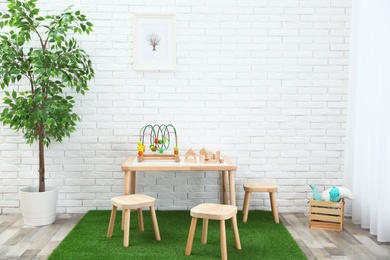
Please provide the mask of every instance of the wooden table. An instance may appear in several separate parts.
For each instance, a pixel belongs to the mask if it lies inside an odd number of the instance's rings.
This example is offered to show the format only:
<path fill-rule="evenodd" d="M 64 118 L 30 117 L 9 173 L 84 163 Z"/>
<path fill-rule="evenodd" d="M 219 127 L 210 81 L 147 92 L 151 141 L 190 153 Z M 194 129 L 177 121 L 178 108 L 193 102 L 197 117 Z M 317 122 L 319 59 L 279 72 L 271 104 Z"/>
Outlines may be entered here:
<path fill-rule="evenodd" d="M 224 159 L 224 163 L 209 163 L 205 164 L 199 163 L 185 163 L 183 158 L 180 162 L 168 161 L 149 161 L 137 162 L 137 156 L 129 156 L 122 166 L 122 170 L 125 172 L 124 185 L 124 195 L 133 194 L 135 193 L 136 181 L 136 172 L 143 171 L 141 172 L 156 171 L 168 171 L 172 172 L 183 171 L 220 171 L 222 175 L 223 204 L 228 204 L 228 188 L 229 186 L 230 205 L 236 205 L 234 176 L 237 166 L 232 160 L 232 159 L 226 156 L 220 156 Z"/>

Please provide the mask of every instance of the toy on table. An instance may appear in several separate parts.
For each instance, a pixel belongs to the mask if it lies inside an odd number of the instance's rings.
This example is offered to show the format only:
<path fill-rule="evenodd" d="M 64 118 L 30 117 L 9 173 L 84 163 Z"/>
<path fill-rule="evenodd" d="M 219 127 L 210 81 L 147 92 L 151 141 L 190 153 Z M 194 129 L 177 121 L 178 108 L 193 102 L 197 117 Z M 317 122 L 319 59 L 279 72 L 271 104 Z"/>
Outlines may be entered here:
<path fill-rule="evenodd" d="M 196 156 L 196 153 L 191 149 L 188 150 L 185 154 L 185 163 L 192 163 L 209 164 L 214 163 L 212 164 L 217 164 L 225 162 L 224 161 L 222 157 L 221 159 L 220 152 L 221 151 L 216 151 L 215 153 L 211 152 L 207 152 L 205 148 L 202 148 L 199 152 L 199 163 Z"/>
<path fill-rule="evenodd" d="M 147 125 L 141 128 L 139 134 L 138 149 L 138 154 L 137 158 L 138 162 L 142 162 L 144 160 L 173 160 L 176 162 L 180 161 L 179 155 L 178 142 L 177 138 L 176 129 L 170 124 L 167 125 L 163 124 L 161 125 Z M 164 154 L 164 151 L 168 150 L 170 147 L 173 138 L 175 142 L 173 149 L 173 154 Z M 145 138 L 149 140 L 149 150 L 154 154 L 146 154 Z"/>
<path fill-rule="evenodd" d="M 224 161 L 220 156 L 220 151 L 216 151 L 215 153 L 211 152 L 207 152 L 205 148 L 202 148 L 199 152 L 199 159 L 200 163 L 223 163 Z"/>
<path fill-rule="evenodd" d="M 313 199 L 316 200 L 321 200 L 326 201 L 337 202 L 344 198 L 353 199 L 353 195 L 351 191 L 347 188 L 343 187 L 338 187 L 334 186 L 325 190 L 320 194 L 319 193 L 316 186 L 313 184 L 308 185 L 312 188 L 313 192 Z"/>
<path fill-rule="evenodd" d="M 185 162 L 188 163 L 195 163 L 197 162 L 196 153 L 191 149 L 189 149 L 185 154 Z"/>

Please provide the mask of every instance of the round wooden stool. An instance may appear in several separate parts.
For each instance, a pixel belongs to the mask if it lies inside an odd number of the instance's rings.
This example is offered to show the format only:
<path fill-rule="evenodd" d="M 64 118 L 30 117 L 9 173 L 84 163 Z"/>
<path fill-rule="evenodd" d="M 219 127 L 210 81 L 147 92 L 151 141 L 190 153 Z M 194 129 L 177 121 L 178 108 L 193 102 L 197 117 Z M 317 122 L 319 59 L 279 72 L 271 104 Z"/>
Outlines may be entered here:
<path fill-rule="evenodd" d="M 186 256 L 191 254 L 192 247 L 196 226 L 197 221 L 198 217 L 203 219 L 202 236 L 202 243 L 207 244 L 208 221 L 209 219 L 214 220 L 220 220 L 220 239 L 222 260 L 227 260 L 226 236 L 225 225 L 225 220 L 231 218 L 235 242 L 237 249 L 241 249 L 241 245 L 238 231 L 236 215 L 237 213 L 237 208 L 236 206 L 217 204 L 205 203 L 197 206 L 191 209 L 190 214 L 192 218 L 185 252 Z"/>
<path fill-rule="evenodd" d="M 123 211 L 122 224 L 122 228 L 124 231 L 124 245 L 126 248 L 129 244 L 130 222 L 130 211 L 133 209 L 137 209 L 138 213 L 138 218 L 139 230 L 143 232 L 144 231 L 144 227 L 142 211 L 142 207 L 149 207 L 153 224 L 155 236 L 155 239 L 159 241 L 161 240 L 154 206 L 157 199 L 143 194 L 133 194 L 129 195 L 115 197 L 111 199 L 112 208 L 108 230 L 107 237 L 112 237 L 113 230 L 116 216 L 117 208 L 121 208 Z"/>
<path fill-rule="evenodd" d="M 249 206 L 251 194 L 251 192 L 268 192 L 270 197 L 270 201 L 271 207 L 273 214 L 275 223 L 279 223 L 279 219 L 277 207 L 276 197 L 276 193 L 279 187 L 275 184 L 267 182 L 247 182 L 243 185 L 245 192 L 244 202 L 243 209 L 243 222 L 247 222 Z"/>

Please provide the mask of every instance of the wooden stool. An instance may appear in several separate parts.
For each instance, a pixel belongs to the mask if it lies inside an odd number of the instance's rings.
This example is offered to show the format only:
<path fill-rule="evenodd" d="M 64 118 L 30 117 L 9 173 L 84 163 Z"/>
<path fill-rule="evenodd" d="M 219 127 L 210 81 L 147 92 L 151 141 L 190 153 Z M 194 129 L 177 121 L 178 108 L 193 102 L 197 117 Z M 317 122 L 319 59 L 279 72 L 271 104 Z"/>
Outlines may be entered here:
<path fill-rule="evenodd" d="M 137 209 L 138 213 L 138 218 L 139 230 L 143 232 L 144 230 L 144 225 L 143 221 L 142 208 L 149 206 L 155 234 L 155 239 L 159 241 L 161 240 L 154 206 L 157 199 L 146 195 L 140 194 L 133 194 L 129 195 L 115 197 L 111 199 L 112 208 L 108 230 L 107 237 L 112 237 L 113 230 L 116 216 L 117 208 L 121 208 L 123 211 L 122 225 L 122 229 L 124 229 L 124 245 L 126 248 L 129 244 L 130 222 L 130 211 L 133 209 Z"/>
<path fill-rule="evenodd" d="M 234 235 L 235 243 L 237 249 L 241 249 L 241 245 L 238 231 L 236 215 L 237 213 L 237 208 L 236 206 L 217 204 L 205 203 L 197 206 L 191 209 L 190 214 L 192 217 L 192 219 L 185 252 L 186 256 L 191 254 L 192 247 L 196 226 L 197 221 L 198 217 L 203 219 L 202 236 L 202 243 L 206 244 L 207 240 L 208 224 L 208 219 L 216 220 L 220 220 L 220 239 L 222 260 L 227 260 L 226 236 L 225 225 L 225 220 L 231 218 Z"/>
<path fill-rule="evenodd" d="M 247 182 L 243 184 L 245 192 L 245 193 L 243 209 L 243 222 L 247 222 L 249 206 L 251 194 L 251 192 L 269 192 L 271 208 L 273 213 L 275 223 L 279 223 L 279 219 L 277 207 L 276 196 L 275 192 L 276 193 L 279 187 L 275 184 L 267 182 Z"/>

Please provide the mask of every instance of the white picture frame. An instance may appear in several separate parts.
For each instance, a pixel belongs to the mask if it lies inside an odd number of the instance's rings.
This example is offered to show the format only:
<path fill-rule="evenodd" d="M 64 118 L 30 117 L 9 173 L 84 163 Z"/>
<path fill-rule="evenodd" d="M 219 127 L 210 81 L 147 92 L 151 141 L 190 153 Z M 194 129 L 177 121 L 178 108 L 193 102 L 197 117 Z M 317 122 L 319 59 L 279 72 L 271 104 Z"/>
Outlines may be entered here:
<path fill-rule="evenodd" d="M 133 68 L 136 70 L 175 70 L 176 66 L 176 19 L 174 14 L 134 14 L 133 53 Z"/>

